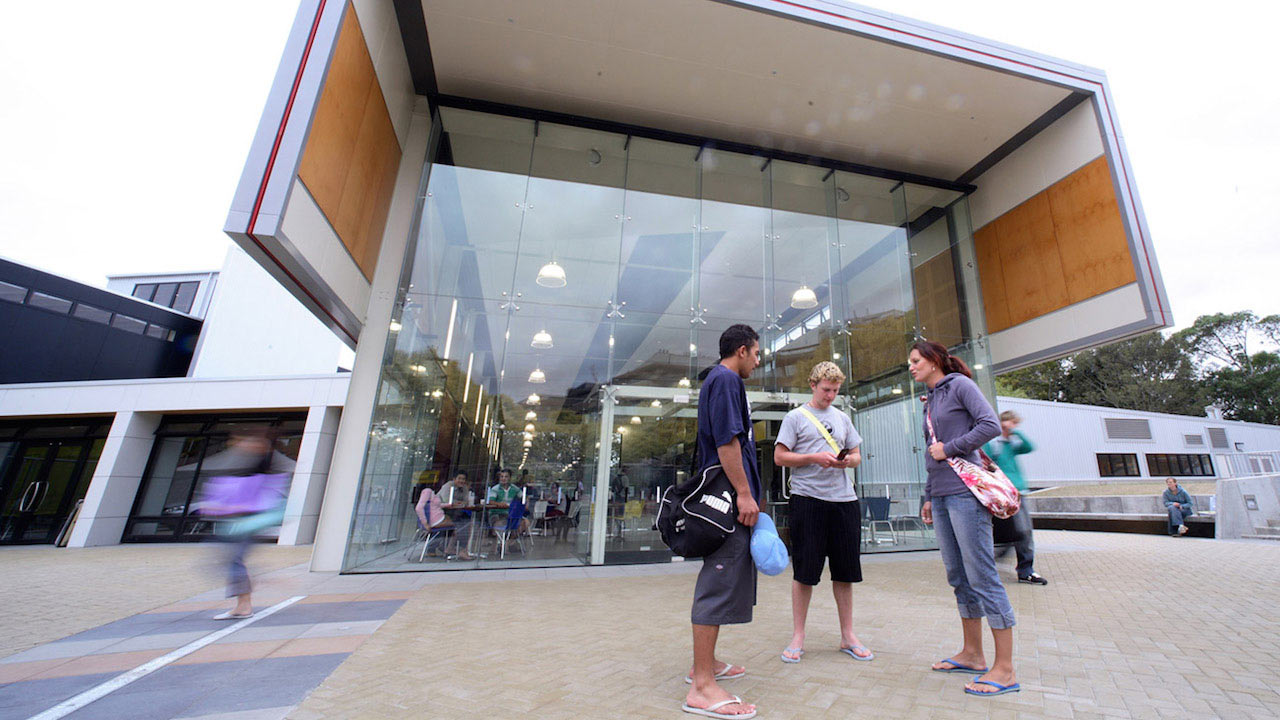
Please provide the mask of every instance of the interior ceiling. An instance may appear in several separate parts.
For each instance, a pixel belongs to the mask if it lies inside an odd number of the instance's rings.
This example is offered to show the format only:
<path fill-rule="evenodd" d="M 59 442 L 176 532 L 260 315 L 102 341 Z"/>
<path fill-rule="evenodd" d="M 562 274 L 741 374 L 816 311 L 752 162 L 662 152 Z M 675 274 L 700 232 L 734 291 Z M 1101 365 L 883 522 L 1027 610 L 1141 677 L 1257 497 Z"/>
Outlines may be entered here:
<path fill-rule="evenodd" d="M 823 157 L 950 180 L 959 176 L 1070 94 L 1063 88 L 841 31 L 710 0 L 484 0 L 422 0 L 437 85 L 441 93 L 615 121 Z"/>

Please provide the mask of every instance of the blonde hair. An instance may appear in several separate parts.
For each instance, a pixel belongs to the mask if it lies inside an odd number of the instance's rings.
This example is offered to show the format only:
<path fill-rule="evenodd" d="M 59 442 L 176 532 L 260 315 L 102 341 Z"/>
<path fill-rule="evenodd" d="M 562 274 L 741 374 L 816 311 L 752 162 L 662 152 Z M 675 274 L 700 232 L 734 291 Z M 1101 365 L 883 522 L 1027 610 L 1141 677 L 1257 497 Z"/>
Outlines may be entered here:
<path fill-rule="evenodd" d="M 834 363 L 829 361 L 823 361 L 814 366 L 809 376 L 809 384 L 815 385 L 821 382 L 832 380 L 840 384 L 844 384 L 845 376 L 841 369 Z"/>
<path fill-rule="evenodd" d="M 1011 421 L 1020 423 L 1022 419 L 1019 414 L 1011 410 L 1007 410 L 1000 413 L 999 418 L 1002 421 Z"/>

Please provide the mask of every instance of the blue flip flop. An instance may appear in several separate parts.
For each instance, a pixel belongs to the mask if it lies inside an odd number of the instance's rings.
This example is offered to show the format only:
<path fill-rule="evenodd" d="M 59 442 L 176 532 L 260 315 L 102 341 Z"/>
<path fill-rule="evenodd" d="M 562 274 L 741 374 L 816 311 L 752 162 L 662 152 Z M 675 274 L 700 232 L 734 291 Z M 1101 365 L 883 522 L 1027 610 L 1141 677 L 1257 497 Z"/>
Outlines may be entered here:
<path fill-rule="evenodd" d="M 953 659 L 948 658 L 938 662 L 946 662 L 950 663 L 954 666 L 950 668 L 933 668 L 933 672 L 954 673 L 958 672 L 965 673 L 980 674 L 988 672 L 988 668 L 975 668 L 959 663 Z"/>
<path fill-rule="evenodd" d="M 1020 684 L 1016 683 L 1006 686 L 990 681 L 982 680 L 974 680 L 972 684 L 984 684 L 996 688 L 996 692 L 985 692 L 977 691 L 967 687 L 965 689 L 965 693 L 973 695 L 984 696 L 993 696 L 1016 692 L 1020 692 Z"/>
<path fill-rule="evenodd" d="M 863 645 L 855 645 L 857 646 L 841 647 L 839 651 L 859 661 L 870 661 L 874 659 L 874 653 L 873 653 Z M 854 650 L 862 650 L 867 652 L 868 656 L 860 656 L 855 653 Z"/>

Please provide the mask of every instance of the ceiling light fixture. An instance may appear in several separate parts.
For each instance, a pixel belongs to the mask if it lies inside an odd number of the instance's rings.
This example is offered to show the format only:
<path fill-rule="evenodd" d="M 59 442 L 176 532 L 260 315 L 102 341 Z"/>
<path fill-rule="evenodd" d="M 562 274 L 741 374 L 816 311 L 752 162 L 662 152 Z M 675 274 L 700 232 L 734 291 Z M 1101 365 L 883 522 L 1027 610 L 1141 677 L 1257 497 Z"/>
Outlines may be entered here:
<path fill-rule="evenodd" d="M 561 288 L 566 286 L 567 282 L 567 277 L 564 268 L 558 264 L 554 259 L 541 267 L 535 281 L 538 285 L 549 288 Z"/>
<path fill-rule="evenodd" d="M 527 399 L 527 404 L 532 405 L 539 405 L 541 398 L 537 393 L 531 393 Z"/>
<path fill-rule="evenodd" d="M 535 368 L 530 374 L 528 378 L 528 383 L 540 384 L 546 382 L 546 378 L 545 373 L 538 368 Z"/>
<path fill-rule="evenodd" d="M 685 388 L 691 388 L 691 383 L 688 377 L 682 377 L 677 383 L 678 387 Z"/>
<path fill-rule="evenodd" d="M 661 401 L 656 399 L 651 402 L 651 407 L 656 408 L 660 408 L 661 406 Z"/>
<path fill-rule="evenodd" d="M 536 412 L 531 410 L 526 413 L 525 419 L 528 421 L 536 421 L 537 417 Z"/>
<path fill-rule="evenodd" d="M 399 332 L 402 328 L 401 323 L 395 320 L 392 320 L 389 325 L 389 330 L 394 333 Z"/>
<path fill-rule="evenodd" d="M 527 423 L 524 429 L 524 430 L 528 432 L 531 432 L 535 430 L 535 426 L 531 423 Z"/>
<path fill-rule="evenodd" d="M 638 425 L 642 423 L 641 417 L 637 416 L 632 416 L 630 420 L 631 424 Z"/>
<path fill-rule="evenodd" d="M 806 285 L 803 285 L 794 292 L 791 300 L 790 307 L 797 309 L 810 309 L 816 307 L 818 303 L 815 292 Z"/>
<path fill-rule="evenodd" d="M 531 346 L 538 349 L 549 349 L 553 347 L 553 340 L 551 335 L 544 329 L 537 332 L 533 337 L 531 342 Z"/>

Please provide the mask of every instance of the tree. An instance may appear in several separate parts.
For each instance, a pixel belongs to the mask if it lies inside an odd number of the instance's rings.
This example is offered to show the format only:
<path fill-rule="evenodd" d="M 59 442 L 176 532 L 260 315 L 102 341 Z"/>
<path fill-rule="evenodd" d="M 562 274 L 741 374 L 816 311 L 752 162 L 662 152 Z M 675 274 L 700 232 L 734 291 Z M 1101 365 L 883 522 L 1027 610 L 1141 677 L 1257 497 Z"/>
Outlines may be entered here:
<path fill-rule="evenodd" d="M 1190 327 L 1179 332 L 1173 337 L 1187 345 L 1190 352 L 1201 364 L 1201 375 L 1209 387 L 1212 397 L 1227 419 L 1280 424 L 1280 358 L 1275 351 L 1280 342 L 1280 315 L 1260 317 L 1250 311 L 1200 316 Z"/>
<path fill-rule="evenodd" d="M 1197 379 L 1195 366 L 1182 341 L 1154 332 L 1110 345 L 1081 352 L 1067 358 L 1009 373 L 998 379 L 999 390 L 1030 398 L 1147 411 L 1200 416 L 1211 399 L 1204 384 Z"/>

